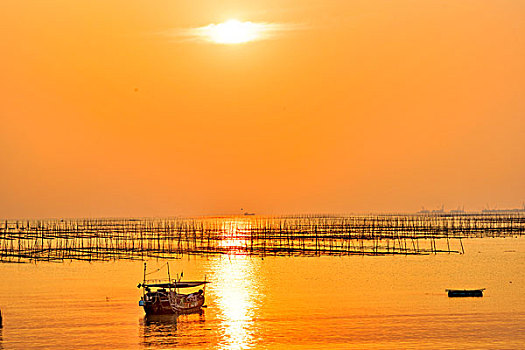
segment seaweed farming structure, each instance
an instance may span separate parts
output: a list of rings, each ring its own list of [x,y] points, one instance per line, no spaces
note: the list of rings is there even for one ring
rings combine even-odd
[[[401,215],[268,217],[258,216],[152,219],[92,219],[5,221],[0,224],[0,262],[13,262],[81,260],[93,261],[102,260],[158,258],[162,259],[179,258],[184,255],[237,254],[262,256],[271,255],[309,256],[330,255],[388,255],[395,254],[410,255],[465,252],[461,239],[475,237],[494,237],[521,236],[525,229],[525,215],[519,213],[502,215]]]

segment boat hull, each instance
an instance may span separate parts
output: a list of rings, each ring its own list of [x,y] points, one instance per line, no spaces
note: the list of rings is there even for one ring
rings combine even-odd
[[[174,292],[162,293],[153,292],[145,295],[138,304],[142,305],[147,316],[154,315],[167,315],[184,314],[197,313],[201,312],[205,301],[204,294],[197,293],[189,294],[179,294]]]
[[[483,297],[483,290],[447,290],[448,294],[448,297]]]

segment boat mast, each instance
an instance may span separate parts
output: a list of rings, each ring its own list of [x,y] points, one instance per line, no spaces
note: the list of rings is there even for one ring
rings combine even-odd
[[[145,281],[146,275],[146,262],[144,262],[143,280],[143,295],[145,294],[145,290],[144,286],[146,279]]]

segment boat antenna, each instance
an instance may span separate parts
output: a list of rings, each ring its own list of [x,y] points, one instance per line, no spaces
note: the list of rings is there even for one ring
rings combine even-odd
[[[167,262],[167,268],[168,278],[168,282],[171,283],[171,280],[169,266],[169,262]]]

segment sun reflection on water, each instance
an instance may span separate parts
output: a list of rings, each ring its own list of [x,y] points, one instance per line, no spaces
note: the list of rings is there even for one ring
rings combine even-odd
[[[251,223],[249,220],[236,219],[232,220],[226,220],[223,222],[221,227],[222,235],[220,243],[219,243],[222,248],[227,248],[231,253],[235,253],[238,251],[242,251],[242,249],[246,247],[248,241],[247,236],[251,231]]]
[[[210,293],[214,295],[217,316],[220,321],[220,349],[249,349],[255,345],[257,327],[255,318],[261,302],[261,294],[259,290],[258,260],[244,255],[219,256],[213,263],[211,267],[213,282],[210,286]],[[224,245],[232,248],[244,245],[244,240],[241,233],[250,224],[242,221],[233,221],[224,223]]]

